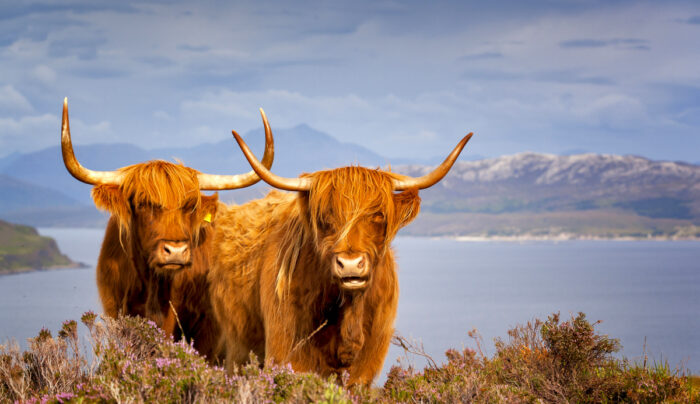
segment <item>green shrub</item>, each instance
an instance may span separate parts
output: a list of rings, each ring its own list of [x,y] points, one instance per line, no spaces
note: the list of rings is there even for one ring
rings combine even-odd
[[[495,339],[496,354],[490,358],[485,355],[477,342],[477,350],[447,351],[447,363],[438,367],[430,366],[419,372],[410,367],[392,367],[383,389],[385,401],[443,403],[492,402],[605,403],[630,402],[637,403],[682,402],[700,403],[699,388],[693,385],[693,379],[671,371],[667,364],[650,366],[633,364],[614,358],[612,354],[620,350],[619,340],[595,333],[596,323],[590,323],[582,312],[562,323],[558,314],[553,314],[544,322],[537,320],[515,327],[508,332],[508,340]]]

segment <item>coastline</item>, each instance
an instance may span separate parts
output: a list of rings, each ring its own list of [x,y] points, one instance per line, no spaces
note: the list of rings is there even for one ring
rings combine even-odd
[[[664,242],[685,241],[700,241],[700,238],[664,236],[642,237],[631,237],[627,236],[621,237],[606,237],[587,235],[564,234],[552,236],[527,235],[511,236],[461,236],[443,237],[462,242],[541,242],[588,241],[602,241],[625,242],[648,241]]]
[[[685,241],[700,242],[700,237],[655,236],[645,237],[620,236],[616,237],[606,237],[591,235],[583,235],[571,233],[563,233],[556,235],[537,235],[527,234],[507,236],[505,235],[451,235],[435,236],[412,234],[403,237],[425,238],[432,239],[444,239],[462,242],[555,242],[578,241],[601,241],[624,242],[655,241],[653,242],[668,242]]]
[[[69,264],[55,265],[40,268],[30,267],[24,267],[8,269],[4,269],[0,268],[0,277],[10,275],[23,274],[33,272],[45,272],[54,270],[67,269],[86,269],[91,267],[85,263],[79,262],[73,262]]]

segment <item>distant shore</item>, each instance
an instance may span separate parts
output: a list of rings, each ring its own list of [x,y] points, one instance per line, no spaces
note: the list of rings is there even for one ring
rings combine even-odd
[[[700,241],[700,238],[696,237],[655,236],[645,237],[618,236],[616,237],[606,237],[590,235],[582,235],[570,233],[564,233],[556,235],[533,235],[529,234],[508,236],[503,235],[483,236],[479,235],[449,236],[439,236],[433,238],[445,238],[463,242],[518,242],[541,241],[559,242],[560,241]]]
[[[0,276],[20,274],[34,272],[41,272],[64,269],[84,269],[90,267],[84,263],[78,262],[74,262],[69,264],[56,265],[40,268],[29,267],[13,268],[12,269],[0,268]]]

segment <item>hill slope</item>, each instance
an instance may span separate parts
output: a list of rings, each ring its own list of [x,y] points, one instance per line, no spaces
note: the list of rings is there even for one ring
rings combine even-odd
[[[80,265],[73,262],[59,251],[56,243],[52,238],[40,236],[34,228],[28,226],[11,224],[0,220],[0,274],[14,273],[38,269],[45,269],[57,267],[74,267]]]
[[[409,232],[420,235],[529,236],[554,236],[566,234],[585,235],[595,237],[700,237],[700,166],[685,163],[652,161],[643,157],[587,154],[567,156],[532,153],[520,154],[471,162],[458,162],[444,180],[422,193],[422,214]],[[417,176],[430,172],[431,167],[418,166],[400,166],[395,171],[408,175]]]

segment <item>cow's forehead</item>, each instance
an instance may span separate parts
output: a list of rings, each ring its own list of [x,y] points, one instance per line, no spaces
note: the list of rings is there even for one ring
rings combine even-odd
[[[188,167],[163,161],[153,161],[123,168],[125,175],[121,187],[123,193],[128,199],[138,203],[148,203],[158,205],[168,209],[176,209],[192,203],[198,204],[200,200],[199,184],[196,171]]]
[[[312,174],[314,179],[310,195],[310,202],[316,212],[325,215],[330,214],[339,218],[364,212],[379,211],[385,210],[392,205],[393,184],[391,175],[380,170],[357,167],[346,167]]]

